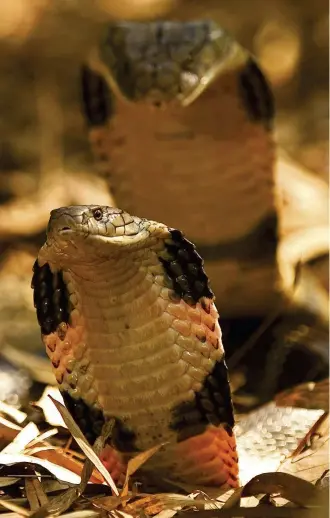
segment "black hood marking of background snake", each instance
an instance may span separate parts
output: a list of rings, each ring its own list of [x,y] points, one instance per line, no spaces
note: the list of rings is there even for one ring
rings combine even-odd
[[[254,60],[251,57],[244,68],[240,73],[239,78],[240,94],[243,100],[246,110],[252,121],[259,122],[263,122],[268,131],[272,129],[273,122],[275,114],[275,106],[273,93],[264,75]]]
[[[82,101],[83,109],[87,122],[92,126],[99,126],[105,124],[108,119],[110,118],[113,112],[113,101],[111,93],[105,81],[102,77],[85,66],[82,69],[81,74],[82,96]]]
[[[250,58],[238,76],[239,92],[245,108],[251,120],[255,122],[262,122],[268,131],[272,130],[275,114],[275,105],[274,96],[269,84],[261,70],[253,58]],[[87,66],[83,66],[81,73],[81,85],[83,108],[86,120],[90,126],[101,126],[114,115],[115,111],[114,104],[114,99],[105,79],[99,74],[92,70]],[[125,84],[125,81],[120,81],[120,84]]]
[[[227,431],[231,436],[234,425],[234,417],[227,368],[225,360],[215,362],[213,370],[205,379],[201,391],[197,392],[193,401],[181,404],[173,410],[173,418],[171,427],[179,433],[179,442],[190,437],[203,432],[208,424],[218,426],[226,422],[227,427]]]
[[[170,260],[159,258],[172,282],[174,291],[177,295],[190,305],[195,305],[203,297],[207,297],[212,298],[214,295],[209,286],[209,281],[203,267],[203,259],[198,253],[194,244],[187,240],[179,230],[170,230],[172,242],[164,245],[171,256]]]
[[[276,213],[268,215],[256,225],[256,227],[239,239],[218,243],[213,243],[209,245],[200,243],[196,243],[196,248],[205,261],[217,261],[230,259],[234,257],[238,261],[249,261],[267,262],[270,258],[275,256],[278,243],[278,217]],[[263,252],[261,256],[260,252],[261,246]]]
[[[34,290],[34,305],[36,309],[38,322],[41,328],[42,334],[47,335],[56,331],[58,325],[63,322],[69,324],[69,301],[67,291],[61,272],[52,273],[47,263],[41,267],[36,260],[33,267],[32,287]]]

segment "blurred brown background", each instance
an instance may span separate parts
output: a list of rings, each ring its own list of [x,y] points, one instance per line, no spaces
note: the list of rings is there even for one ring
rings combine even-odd
[[[278,115],[277,122],[278,141],[299,161],[327,179],[328,164],[328,3],[324,0],[267,0],[208,0],[204,1],[190,0],[55,0],[2,0],[0,10],[0,39],[1,67],[0,100],[1,112],[0,135],[2,197],[10,195],[10,172],[21,173],[28,172],[36,178],[41,168],[56,169],[64,167],[75,170],[86,166],[86,144],[83,123],[79,108],[78,76],[80,63],[97,38],[100,25],[112,18],[121,17],[144,19],[163,17],[186,19],[201,17],[212,17],[232,33],[240,42],[256,54],[273,85],[277,100]],[[18,195],[35,188],[34,181],[20,176]]]
[[[31,268],[51,207],[74,203],[107,202],[108,198],[104,184],[93,176],[92,169],[93,165],[87,141],[87,133],[80,110],[79,77],[80,65],[90,48],[97,42],[101,25],[110,19],[121,18],[145,20],[160,17],[176,19],[213,18],[236,37],[239,42],[255,53],[273,85],[277,103],[277,140],[296,160],[324,179],[328,177],[328,5],[327,0],[203,0],[2,0],[0,8],[0,111],[0,279],[1,285],[0,308],[0,345],[22,341],[22,348],[40,347],[39,332],[36,325],[30,286]],[[31,325],[31,339],[26,338]]]

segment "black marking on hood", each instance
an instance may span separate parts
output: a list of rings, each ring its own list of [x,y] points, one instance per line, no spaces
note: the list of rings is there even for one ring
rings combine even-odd
[[[110,420],[110,417],[105,417],[101,409],[87,403],[81,398],[74,399],[67,391],[61,391],[64,402],[71,415],[91,445],[93,445],[95,441],[101,434],[104,423]],[[129,430],[120,419],[114,417],[115,423],[110,437],[108,442],[112,444],[119,452],[136,452],[138,451],[135,446],[135,433]]]
[[[91,445],[93,445],[95,441],[101,434],[103,425],[104,425],[105,421],[103,413],[100,409],[88,404],[81,398],[75,399],[67,391],[61,391],[64,402],[71,415]]]
[[[36,309],[38,321],[43,335],[48,335],[56,330],[59,324],[64,323],[69,324],[69,298],[66,286],[63,280],[62,272],[52,273],[47,263],[41,267],[36,259],[33,267],[32,288],[34,291],[34,305]]]
[[[205,244],[200,243],[196,245],[197,248],[206,261],[218,261],[222,260],[235,259],[236,261],[261,263],[268,262],[270,258],[276,259],[276,252],[278,244],[278,217],[276,213],[271,213],[259,222],[250,232],[239,238],[229,241],[219,243]]]
[[[181,441],[204,431],[208,424],[218,426],[222,424],[226,425],[228,433],[231,435],[234,424],[234,416],[226,362],[222,360],[215,363],[213,370],[205,379],[201,391],[196,393],[194,401],[183,403],[173,409],[172,416],[171,428],[178,432],[178,440]]]
[[[241,72],[239,76],[239,91],[245,107],[251,120],[257,122],[263,122],[267,130],[271,130],[275,113],[275,107],[274,96],[270,86],[264,75],[254,59],[250,58]]]
[[[170,229],[171,239],[165,243],[166,250],[172,258],[166,259],[159,257],[160,262],[162,263],[167,274],[171,280],[175,294],[182,298],[190,305],[194,305],[203,297],[213,298],[215,296],[209,286],[209,281],[203,267],[203,259],[198,253],[194,244],[187,240],[179,230]]]
[[[83,66],[81,73],[81,84],[82,96],[83,110],[87,121],[90,126],[102,126],[113,115],[113,98],[110,90],[104,78],[90,69],[88,66]]]

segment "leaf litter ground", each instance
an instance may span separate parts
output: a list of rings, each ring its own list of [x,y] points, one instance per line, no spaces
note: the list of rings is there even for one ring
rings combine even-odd
[[[171,481],[156,482],[166,489],[160,492],[145,484],[138,471],[162,445],[157,446],[134,457],[128,464],[125,480],[118,488],[98,457],[111,433],[111,421],[104,428],[92,448],[63,404],[58,390],[48,386],[38,403],[47,419],[41,427],[28,420],[27,414],[9,405],[0,402],[0,435],[2,447],[0,454],[0,501],[3,518],[60,516],[70,518],[86,518],[110,516],[119,518],[142,517],[169,518],[180,514],[183,518],[232,517],[318,517],[328,516],[328,453],[329,425],[327,408],[328,380],[317,384],[306,384],[278,396],[276,400],[280,406],[315,408],[318,396],[318,414],[314,414],[314,422],[302,439],[298,440],[295,450],[286,458],[279,461],[276,469],[268,470],[266,461],[261,465],[267,468],[255,476],[249,476],[249,471],[257,465],[249,460],[241,460],[244,483],[239,489],[222,492],[215,488],[195,488],[177,484]],[[274,469],[274,457],[269,456],[272,460],[269,465]],[[254,411],[248,418],[255,419]]]

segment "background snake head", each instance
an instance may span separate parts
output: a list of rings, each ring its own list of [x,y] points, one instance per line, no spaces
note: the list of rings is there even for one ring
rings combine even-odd
[[[227,69],[243,59],[244,51],[224,30],[211,21],[195,21],[190,23],[184,22],[164,22],[144,23],[118,22],[107,27],[103,40],[99,47],[98,55],[91,59],[91,66],[102,72],[117,95],[135,102],[145,102],[158,106],[173,101],[188,104],[197,96],[222,69]]]

